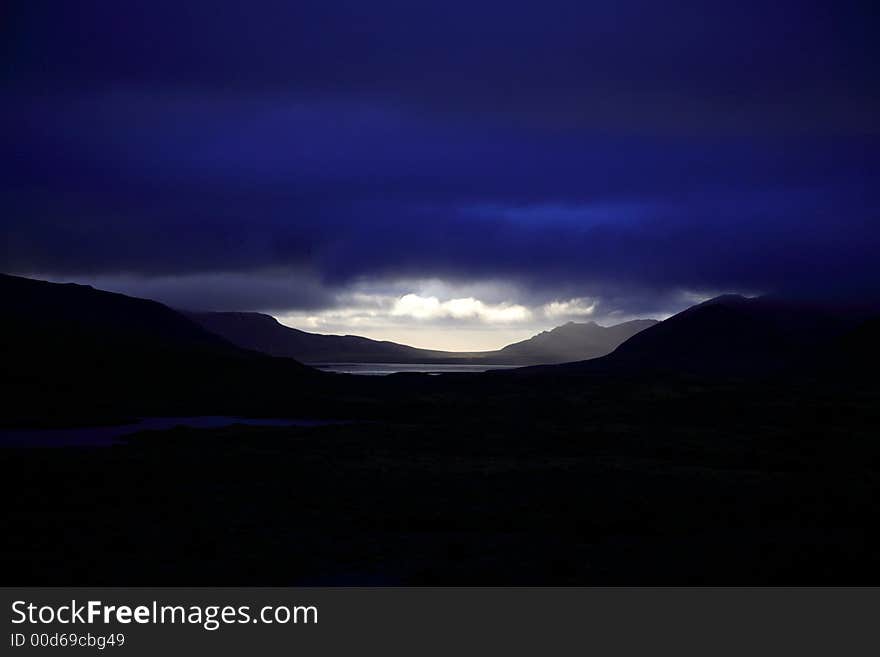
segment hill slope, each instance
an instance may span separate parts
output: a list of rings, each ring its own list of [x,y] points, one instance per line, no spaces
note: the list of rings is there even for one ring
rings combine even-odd
[[[740,376],[775,372],[788,368],[806,366],[809,362],[827,361],[827,355],[837,342],[871,316],[872,311],[864,309],[839,308],[831,304],[797,302],[767,297],[747,298],[735,295],[724,295],[694,306],[633,336],[609,355],[596,360],[562,365],[556,370],[561,373],[623,371],[684,373],[715,376]]]
[[[224,411],[223,400],[253,398],[258,388],[262,394],[271,394],[271,381],[280,378],[290,386],[300,379],[319,374],[292,360],[272,358],[240,348],[201,327],[179,313],[159,303],[72,284],[59,284],[0,274],[0,291],[3,301],[3,320],[0,326],[4,362],[3,385],[11,415],[45,418],[51,414],[90,408],[111,408],[133,412],[172,411],[179,403],[208,402]]]
[[[340,362],[392,362],[396,363],[415,362],[430,363],[468,357],[454,352],[430,351],[386,341],[379,341],[352,335],[329,335],[315,334],[285,326],[271,316],[253,312],[205,312],[186,314],[206,329],[241,347],[276,356],[288,357],[311,363]]]

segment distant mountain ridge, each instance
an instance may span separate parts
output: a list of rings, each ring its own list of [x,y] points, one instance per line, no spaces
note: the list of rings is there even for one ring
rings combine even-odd
[[[290,357],[311,364],[335,362],[370,363],[385,362],[400,363],[524,365],[567,362],[599,357],[608,353],[633,335],[655,324],[657,320],[636,320],[609,327],[600,326],[594,322],[580,323],[571,322],[495,351],[477,352],[453,352],[422,349],[387,341],[379,341],[353,335],[326,335],[311,333],[285,326],[269,315],[246,312],[192,312],[186,314],[206,329],[241,347],[272,355]]]
[[[596,358],[606,355],[636,334],[658,323],[652,319],[638,319],[607,327],[602,326],[592,321],[584,323],[570,322],[517,343],[509,345],[496,352],[494,358],[514,364],[525,362],[554,364]]]

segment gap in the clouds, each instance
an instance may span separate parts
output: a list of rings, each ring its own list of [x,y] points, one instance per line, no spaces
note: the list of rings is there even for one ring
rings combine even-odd
[[[274,315],[279,322],[289,327],[317,334],[332,335],[355,335],[379,341],[388,341],[421,349],[460,352],[477,352],[498,350],[509,344],[527,339],[545,329],[531,326],[523,327],[472,326],[465,324],[448,323],[441,325],[416,322],[393,322],[391,318],[353,318],[347,321],[332,318],[340,312],[336,310],[326,313],[332,317],[317,315]]]

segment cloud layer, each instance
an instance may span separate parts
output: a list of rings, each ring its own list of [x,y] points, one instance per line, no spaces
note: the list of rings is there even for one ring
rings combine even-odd
[[[261,310],[294,317],[359,316],[366,294],[390,322],[503,327],[578,317],[657,316],[681,308],[687,298],[717,291],[787,291],[862,296],[880,291],[880,135],[875,8],[869,3],[751,2],[665,5],[652,2],[445,3],[363,2],[174,3],[158,0],[138,8],[98,0],[61,6],[32,0],[9,11],[0,97],[0,145],[11,155],[3,165],[0,204],[6,224],[1,263],[4,271],[86,281],[188,307]]]

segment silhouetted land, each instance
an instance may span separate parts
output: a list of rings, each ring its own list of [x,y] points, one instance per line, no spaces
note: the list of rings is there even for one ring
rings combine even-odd
[[[528,365],[577,361],[606,355],[638,332],[657,323],[656,320],[634,320],[608,327],[591,322],[579,323],[571,322],[494,351],[472,352],[454,352],[420,349],[387,341],[379,341],[352,335],[325,335],[311,333],[281,325],[274,317],[252,312],[205,312],[185,314],[201,326],[240,347],[271,355],[293,358],[306,363],[389,363]]]
[[[22,331],[20,316],[3,321],[17,340],[5,383],[12,405],[5,422],[20,424],[46,407],[55,424],[186,407],[190,416],[222,407],[223,414],[352,418],[357,424],[311,428],[240,427],[143,433],[114,448],[0,449],[0,478],[7,510],[2,557],[4,583],[13,584],[658,584],[880,584],[880,559],[873,534],[877,521],[880,391],[876,381],[878,321],[863,309],[836,309],[820,317],[813,306],[729,298],[695,308],[640,333],[610,356],[585,363],[486,375],[397,375],[376,379],[317,374],[290,361],[246,352],[175,325],[166,347],[176,354],[181,336],[199,346],[199,361],[181,360],[190,348],[165,359],[145,343],[122,365],[87,368],[88,354],[120,354],[89,338],[95,349],[66,355],[60,345],[52,353],[78,365],[63,388],[55,381],[63,367],[38,351],[51,331]],[[151,336],[156,317],[140,307],[139,324]],[[52,326],[70,321],[55,307]],[[207,368],[207,379],[191,371],[195,362]],[[657,344],[677,353],[674,358],[659,354]],[[41,367],[27,370],[29,352]]]

